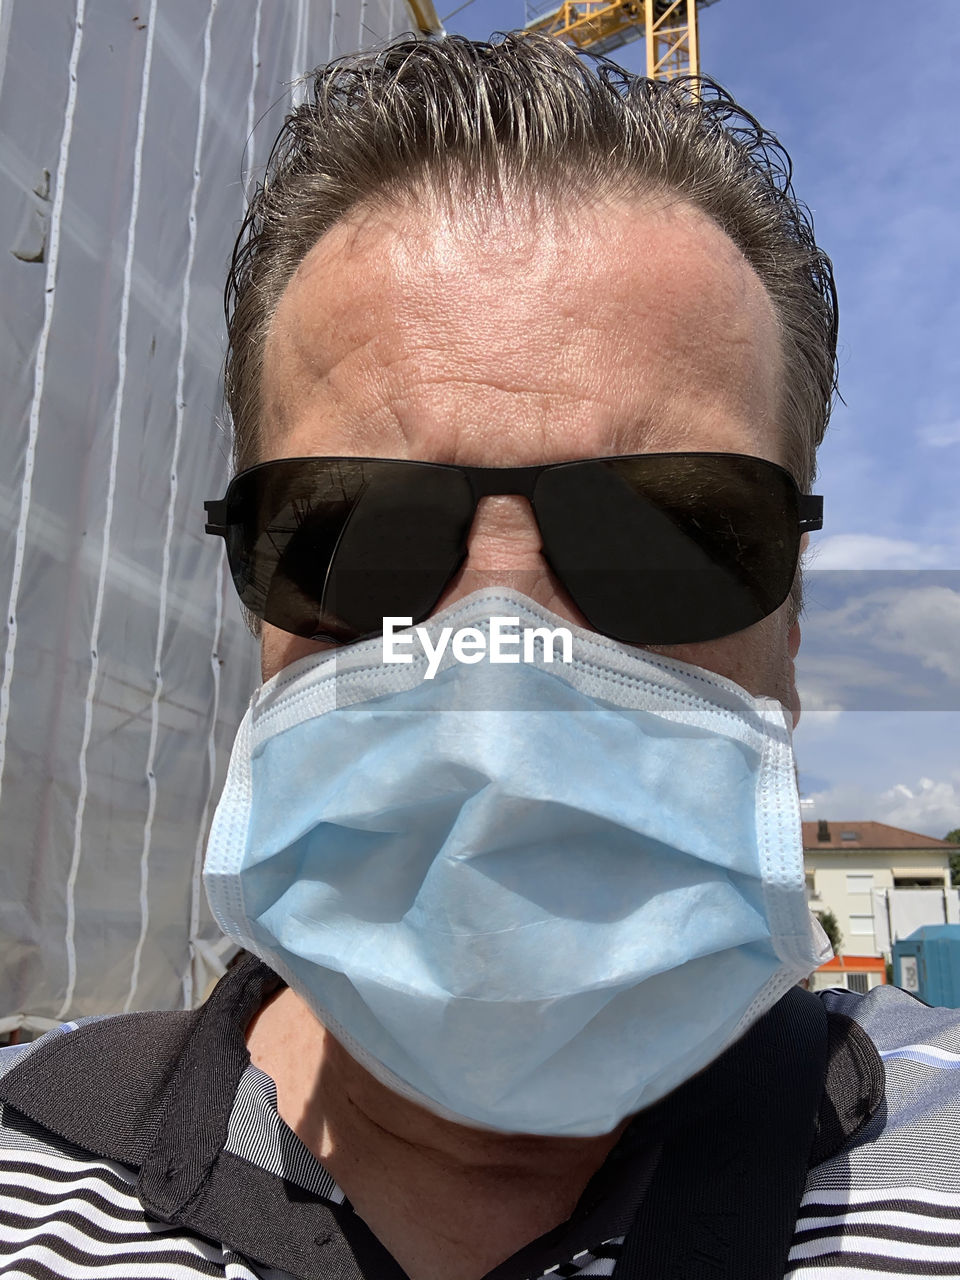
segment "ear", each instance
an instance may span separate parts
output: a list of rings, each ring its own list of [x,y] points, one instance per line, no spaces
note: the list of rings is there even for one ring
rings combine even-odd
[[[795,662],[801,643],[801,630],[799,621],[795,621],[791,625],[788,631],[788,650],[791,660]]]
[[[789,690],[794,730],[798,725],[801,713],[801,705],[796,686],[795,673],[795,663],[801,641],[801,629],[798,621],[794,621],[788,631],[788,649],[791,665]],[[800,552],[801,558],[806,551],[809,543],[810,537],[808,532],[803,532],[800,542]]]
[[[794,730],[798,725],[801,713],[801,705],[796,685],[795,670],[795,662],[801,642],[801,631],[799,622],[793,622],[788,631],[788,651],[790,659],[789,690]]]

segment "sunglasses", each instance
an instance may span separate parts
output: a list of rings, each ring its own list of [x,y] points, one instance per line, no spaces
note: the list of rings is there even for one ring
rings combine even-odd
[[[672,645],[705,641],[737,632],[769,615],[785,601],[794,580],[802,532],[822,528],[822,497],[802,494],[786,469],[763,459],[735,454],[694,452],[629,455],[514,468],[475,467],[375,458],[288,458],[262,463],[236,475],[222,500],[206,502],[206,533],[225,537],[231,573],[242,603],[253,615],[286,631],[313,639],[345,643],[380,633],[385,616],[427,619],[467,556],[467,540],[479,499],[492,495],[521,495],[531,502],[549,566],[594,630],[621,642]]]

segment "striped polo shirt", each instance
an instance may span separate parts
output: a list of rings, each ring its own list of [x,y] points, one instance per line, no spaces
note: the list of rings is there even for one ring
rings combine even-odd
[[[403,1280],[405,1274],[359,1217],[330,1174],[278,1115],[274,1080],[248,1062],[242,1029],[280,980],[252,956],[230,972],[201,1010],[163,1014],[133,1014],[66,1024],[32,1044],[0,1051],[0,1277],[180,1280],[201,1276],[270,1280]],[[896,988],[881,987],[863,996],[837,990],[820,995],[831,1025],[830,1059],[810,1167],[784,1272],[795,1280],[859,1280],[914,1276],[960,1276],[960,1011],[929,1008]],[[546,1277],[625,1276],[624,1242],[657,1168],[658,1147],[643,1140],[642,1125],[630,1127],[588,1186],[572,1217],[491,1271],[488,1280],[539,1280]],[[715,1275],[707,1261],[696,1275]]]

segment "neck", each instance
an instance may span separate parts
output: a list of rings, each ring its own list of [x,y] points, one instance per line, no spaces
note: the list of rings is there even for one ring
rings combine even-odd
[[[252,1061],[276,1080],[279,1114],[324,1165],[358,1213],[411,1280],[478,1280],[518,1250],[570,1218],[591,1176],[598,1170],[629,1121],[608,1134],[589,1138],[562,1138],[484,1131],[443,1119],[389,1090],[353,1059],[292,991],[286,988],[261,1010],[246,1033]]]
[[[286,987],[260,1010],[247,1031],[251,1060],[277,1080],[279,1113],[324,1163],[347,1149],[379,1153],[380,1158],[443,1172],[446,1177],[502,1181],[558,1180],[588,1181],[614,1145],[629,1121],[624,1121],[611,1134],[571,1138],[483,1130],[442,1118],[388,1088],[357,1062],[323,1026],[295,993]]]

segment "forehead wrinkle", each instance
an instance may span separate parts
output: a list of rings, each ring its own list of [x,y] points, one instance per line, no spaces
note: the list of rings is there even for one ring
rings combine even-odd
[[[685,235],[664,240],[655,221],[600,227],[607,240],[626,243],[639,276],[600,263],[593,282],[560,306],[564,277],[580,284],[563,247],[541,227],[511,228],[507,246],[456,238],[448,221],[438,226],[411,209],[380,223],[368,212],[362,226],[335,228],[314,248],[277,308],[270,349],[280,426],[303,435],[312,418],[317,436],[311,448],[339,430],[354,450],[367,432],[368,452],[461,455],[492,450],[546,454],[560,458],[586,453],[677,450],[708,426],[719,443],[725,416],[739,414],[746,376],[732,382],[722,374],[738,351],[750,358],[759,342],[779,365],[777,327],[758,324],[756,299],[775,316],[765,290],[737,248],[713,223],[686,205],[662,215]],[[518,281],[519,293],[504,300],[520,263],[538,268]],[[340,282],[352,267],[361,274],[347,286],[331,290],[331,277]],[[597,350],[607,361],[598,380],[589,366]],[[659,359],[664,330],[673,348],[668,364]],[[705,388],[696,382],[704,364],[717,368]],[[380,304],[379,327],[370,331],[370,303]],[[625,314],[644,323],[628,332]],[[518,333],[517,314],[530,323]],[[523,439],[512,438],[515,423]]]

